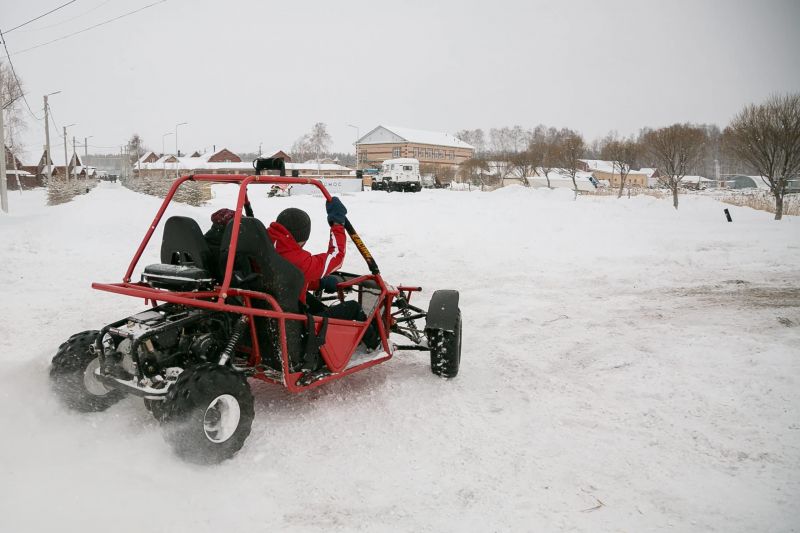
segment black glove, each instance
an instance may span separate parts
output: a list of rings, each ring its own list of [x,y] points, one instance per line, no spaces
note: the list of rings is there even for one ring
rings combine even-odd
[[[337,224],[345,225],[345,223],[347,210],[338,197],[334,197],[326,203],[326,208],[328,216],[328,221],[330,225]]]
[[[337,276],[329,275],[321,278],[319,283],[319,287],[323,292],[328,293],[332,293],[336,292],[337,288],[337,284],[341,281]]]

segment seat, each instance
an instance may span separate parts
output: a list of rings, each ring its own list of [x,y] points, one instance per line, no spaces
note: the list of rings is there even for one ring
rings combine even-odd
[[[239,275],[234,277],[232,285],[237,286],[237,279],[252,278],[252,274],[259,275],[238,288],[254,290],[267,293],[274,297],[284,312],[301,314],[299,298],[304,284],[304,276],[300,270],[278,254],[268,236],[266,228],[257,218],[243,217],[240,225],[237,246],[235,252],[233,270]],[[277,320],[258,317],[255,320],[263,364],[275,369],[280,370],[280,338]],[[299,364],[303,355],[303,341],[304,323],[290,319],[286,324],[287,345],[290,364],[294,367]],[[220,243],[220,272],[224,270],[230,248],[233,220],[227,226]],[[265,301],[253,299],[253,306],[264,309],[269,308]]]
[[[161,251],[161,262],[165,264],[178,265],[192,265],[198,268],[211,271],[217,266],[212,264],[211,252],[199,226],[194,219],[182,216],[172,216],[165,222]]]
[[[146,266],[142,275],[142,280],[154,287],[180,291],[204,290],[213,287],[216,269],[212,263],[210,250],[199,226],[196,221],[188,217],[178,216],[172,216],[165,222],[161,250],[161,264],[157,264]]]

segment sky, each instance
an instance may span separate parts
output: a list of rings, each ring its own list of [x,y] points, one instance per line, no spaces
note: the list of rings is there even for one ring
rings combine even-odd
[[[676,0],[456,1],[353,1],[167,0],[132,15],[38,48],[28,49],[151,4],[158,0],[77,0],[62,9],[3,36],[35,116],[42,117],[42,95],[60,90],[49,101],[57,128],[73,123],[67,137],[89,138],[89,153],[115,153],[135,131],[152,150],[174,152],[176,123],[181,152],[226,147],[242,153],[286,149],[317,122],[326,122],[336,151],[352,151],[357,132],[362,135],[380,124],[454,133],[462,129],[544,125],[577,129],[590,141],[613,130],[623,135],[678,122],[715,123],[723,127],[744,105],[766,99],[771,93],[800,92],[800,0]],[[69,0],[0,0],[0,28],[5,32]],[[43,122],[29,117],[23,161],[37,161],[44,141]],[[51,143],[61,139],[51,130]]]

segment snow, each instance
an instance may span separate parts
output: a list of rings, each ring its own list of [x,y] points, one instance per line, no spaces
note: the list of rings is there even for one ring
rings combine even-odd
[[[416,303],[424,307],[434,288],[459,289],[464,322],[462,368],[456,380],[435,379],[424,354],[413,352],[306,393],[293,396],[276,386],[255,383],[256,415],[252,433],[237,457],[216,467],[197,467],[175,459],[140,400],[127,398],[104,413],[79,414],[63,409],[49,391],[48,366],[56,347],[73,332],[94,328],[145,308],[141,301],[89,289],[90,281],[119,281],[160,202],[108,182],[66,204],[45,208],[43,190],[10,196],[11,215],[0,217],[0,277],[6,284],[0,315],[0,532],[267,531],[792,531],[800,519],[800,220],[718,203],[702,196],[681,196],[680,210],[657,198],[573,197],[571,191],[509,187],[493,192],[423,191],[416,194],[356,193],[343,196],[350,217],[390,283],[420,284],[425,290]],[[322,250],[326,243],[325,213],[319,197],[266,198],[265,193],[250,196],[256,214],[266,222],[290,204],[308,210],[314,223],[309,249]],[[233,204],[234,189],[215,185],[216,198],[205,207],[173,206],[167,213],[193,216],[207,229],[211,211]],[[345,270],[366,271],[354,247],[349,244]],[[159,231],[141,263],[157,262]],[[725,222],[724,207],[730,209],[734,223]]]

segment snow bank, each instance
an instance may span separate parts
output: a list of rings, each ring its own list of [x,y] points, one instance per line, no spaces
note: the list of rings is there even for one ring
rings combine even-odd
[[[0,315],[0,531],[193,531],[562,531],[789,531],[800,521],[800,271],[800,219],[773,222],[770,214],[687,196],[676,213],[667,199],[579,197],[575,202],[570,191],[513,189],[477,194],[425,190],[417,194],[356,193],[343,196],[351,219],[390,282],[423,285],[422,305],[436,288],[460,289],[465,326],[461,375],[451,382],[433,378],[424,354],[408,354],[325,387],[293,397],[277,387],[255,384],[256,416],[252,434],[239,455],[218,467],[200,468],[175,460],[142,403],[131,398],[98,415],[64,411],[49,392],[47,372],[55,347],[71,333],[97,327],[142,308],[140,301],[90,290],[89,282],[119,280],[160,201],[106,182],[66,205],[45,208],[42,191],[10,196],[12,215],[0,217],[0,277],[6,285]],[[325,247],[327,227],[322,199],[312,196],[266,199],[266,191],[251,195],[255,214],[267,222],[288,205],[300,206],[312,215],[311,250]],[[170,213],[194,216],[205,230],[212,210],[233,205],[234,189],[215,185],[213,201],[205,207],[173,206]],[[365,271],[356,250],[350,245],[344,269]],[[158,260],[158,234],[141,264]],[[732,210],[734,223],[726,223],[722,209]]]

